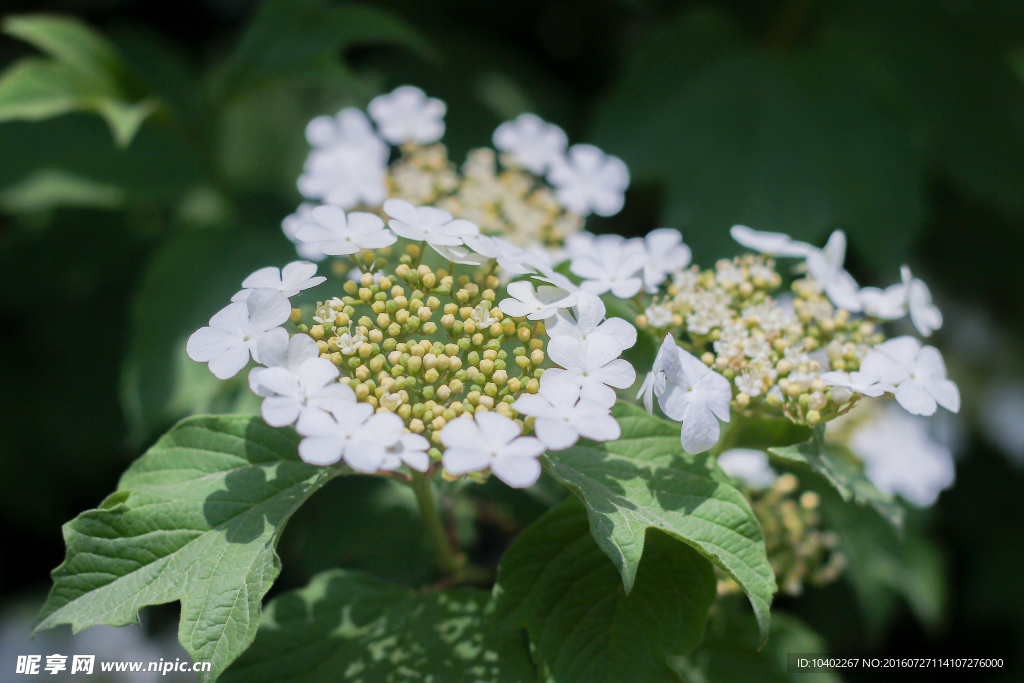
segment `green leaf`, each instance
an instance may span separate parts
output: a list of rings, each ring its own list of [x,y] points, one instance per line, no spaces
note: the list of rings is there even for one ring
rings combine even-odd
[[[54,587],[38,618],[36,630],[69,623],[75,632],[97,624],[120,626],[138,622],[139,608],[180,600],[182,605],[178,639],[195,661],[212,662],[212,671],[199,677],[210,682],[253,641],[259,620],[261,601],[281,570],[275,546],[288,517],[329,478],[328,469],[305,464],[297,456],[298,435],[291,430],[269,428],[261,419],[237,416],[205,417],[186,419],[171,430],[125,472],[116,491],[96,509],[85,512],[64,526],[67,559],[53,572]]]
[[[141,90],[115,49],[105,38],[77,20],[63,17],[43,15],[9,17],[3,24],[4,31],[34,45],[51,56],[54,60],[44,60],[30,57],[20,60],[8,68],[0,78],[0,122],[12,120],[39,120],[77,111],[90,111],[100,114],[107,122],[119,146],[126,148],[142,124],[160,105],[156,100],[141,97]]]
[[[635,184],[661,185],[666,191],[661,223],[678,226],[701,263],[736,254],[737,248],[727,229],[738,222],[762,230],[779,231],[820,244],[833,227],[848,230],[852,252],[876,269],[894,272],[923,222],[926,186],[921,161],[905,129],[888,104],[854,79],[838,78],[822,52],[812,47],[783,52],[758,52],[742,46],[725,19],[710,20],[702,10],[695,19],[689,12],[639,35],[621,73],[597,111],[592,142],[627,161]]]
[[[407,47],[424,56],[433,56],[432,48],[418,32],[399,18],[389,12],[367,6],[349,5],[331,5],[321,0],[271,0],[262,4],[218,75],[216,86],[222,97],[231,98],[256,90],[275,80],[298,80],[324,77],[350,79],[350,74],[341,61],[342,51],[354,45],[392,44]]]
[[[823,476],[840,494],[844,501],[853,500],[862,505],[869,505],[898,530],[903,527],[904,509],[893,497],[878,490],[863,474],[862,467],[855,458],[844,446],[825,443],[824,425],[819,425],[814,431],[810,439],[801,443],[784,447],[768,448],[769,453],[777,458],[806,467]]]
[[[619,570],[627,593],[633,587],[649,527],[659,529],[689,544],[733,577],[749,596],[764,638],[768,632],[770,602],[777,586],[769,564],[759,524],[743,494],[727,483],[708,454],[689,455],[682,452],[679,439],[679,426],[649,415],[641,408],[620,401],[612,411],[623,429],[620,440],[601,444],[584,441],[565,451],[549,452],[546,458],[551,475],[571,488],[586,504],[593,537]]]
[[[495,592],[498,600],[498,617],[528,629],[534,656],[542,671],[541,680],[562,683],[674,682],[679,680],[666,658],[684,655],[700,642],[707,613],[717,594],[713,566],[692,549],[657,531],[651,533],[632,591],[627,596],[616,570],[590,535],[586,509],[578,500],[570,499],[556,507],[523,532],[501,560]]]
[[[96,182],[83,177],[56,169],[40,169],[23,182],[0,193],[0,208],[10,213],[35,213],[48,211],[60,207],[88,207],[110,209],[118,208],[125,203],[125,192],[118,187]]]
[[[361,572],[334,570],[319,575],[305,588],[276,597],[268,606],[253,646],[221,677],[221,683],[340,683],[344,682],[389,683],[400,681],[435,681],[439,683],[532,683],[537,677],[521,634],[497,631],[488,623],[493,607],[490,594],[474,589],[454,589],[437,592],[419,592],[388,583]]]

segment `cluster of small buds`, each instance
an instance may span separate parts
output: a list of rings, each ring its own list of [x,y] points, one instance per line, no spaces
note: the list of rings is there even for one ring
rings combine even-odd
[[[846,558],[839,548],[839,539],[835,532],[823,528],[819,509],[820,497],[813,491],[799,492],[799,481],[794,475],[787,473],[778,477],[767,489],[749,491],[752,508],[760,524],[765,541],[767,555],[781,592],[795,596],[802,593],[805,584],[820,586],[836,581],[841,575],[847,564]],[[718,569],[718,595],[741,591],[739,585]]]
[[[344,296],[318,303],[310,324],[298,323],[295,332],[309,335],[317,344],[321,356],[340,368],[341,380],[352,388],[358,401],[369,403],[378,411],[398,414],[412,433],[421,434],[439,446],[441,429],[458,416],[491,410],[510,418],[519,418],[511,406],[523,393],[536,393],[546,362],[544,324],[512,320],[494,304],[500,279],[482,271],[457,277],[420,263],[423,254],[419,245],[409,244],[391,276],[364,272],[358,282],[350,280],[344,284]],[[384,264],[376,262],[372,252],[363,252],[362,262],[367,270],[379,272]]]

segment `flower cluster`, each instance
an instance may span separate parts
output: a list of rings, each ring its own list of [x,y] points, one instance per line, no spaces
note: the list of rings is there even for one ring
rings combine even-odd
[[[314,263],[301,261],[251,274],[231,304],[191,337],[186,350],[192,359],[207,363],[218,378],[232,377],[252,359],[261,365],[249,373],[250,388],[263,399],[261,410],[265,422],[278,428],[293,424],[303,438],[298,451],[305,461],[323,466],[341,462],[361,472],[392,471],[404,466],[423,472],[442,466],[449,477],[489,470],[511,486],[530,486],[541,474],[537,457],[546,450],[568,448],[581,436],[598,440],[617,439],[621,430],[610,412],[617,388],[628,388],[635,380],[634,369],[618,356],[636,341],[636,330],[623,319],[605,319],[605,307],[597,296],[556,287],[522,252],[506,241],[481,235],[477,225],[440,209],[391,199],[383,203],[387,224],[376,214],[346,211],[336,206],[317,206],[295,230],[296,238],[326,255],[347,257],[359,270],[358,280],[346,280],[339,295],[319,302],[306,312],[291,305],[288,299],[325,281]],[[507,269],[513,275],[529,273],[544,283],[537,288],[528,280],[511,282],[503,299],[501,274]],[[407,242],[393,269],[389,262],[399,238]],[[438,260],[448,268],[428,265]]]
[[[655,395],[664,414],[682,422],[681,444],[688,453],[702,452],[719,442],[720,422],[730,422],[732,411],[781,413],[798,423],[812,426],[844,414],[862,397],[877,397],[889,392],[911,413],[930,416],[940,405],[954,412],[960,407],[957,386],[948,379],[939,351],[909,336],[886,341],[874,312],[885,307],[886,319],[894,318],[900,305],[931,332],[942,317],[932,304],[925,285],[904,270],[905,283],[883,290],[860,289],[843,267],[846,237],[838,230],[822,250],[777,233],[761,233],[736,225],[732,234],[740,243],[764,253],[804,259],[803,276],[792,283],[792,291],[775,296],[783,280],[772,257],[752,254],[718,262],[711,271],[689,266],[690,254],[675,230],[659,229],[644,239],[627,240],[617,236],[587,237],[585,233],[572,241],[572,272],[584,278],[582,289],[635,298],[643,313],[636,317],[636,324],[662,340],[662,345],[639,394],[650,412]],[[642,291],[654,294],[648,306],[639,298]]]
[[[529,113],[499,126],[492,137],[495,149],[483,148],[471,151],[460,172],[449,160],[445,146],[439,142],[444,132],[445,104],[408,85],[371,100],[366,112],[351,107],[332,117],[317,117],[307,125],[306,136],[312,148],[297,186],[306,198],[347,210],[358,207],[383,215],[385,199],[398,198],[419,206],[430,205],[472,222],[489,235],[499,235],[522,249],[533,253],[546,265],[559,256],[565,239],[582,229],[584,217],[592,213],[608,217],[621,209],[630,177],[624,162],[588,144],[569,146],[564,130]],[[305,203],[281,225],[304,259],[317,260],[325,257],[297,232],[316,204]],[[392,161],[389,143],[399,146],[399,155]],[[503,169],[497,170],[499,156]]]

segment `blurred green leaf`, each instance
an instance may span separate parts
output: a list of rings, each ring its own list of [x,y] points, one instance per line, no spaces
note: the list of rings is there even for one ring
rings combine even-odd
[[[622,429],[621,439],[600,444],[584,440],[569,449],[547,453],[548,471],[585,501],[594,538],[620,572],[625,589],[631,591],[644,549],[647,528],[656,528],[689,545],[733,577],[749,597],[763,635],[767,639],[771,601],[776,588],[775,577],[767,558],[761,529],[744,495],[728,484],[708,454],[688,455],[680,447],[678,425],[649,415],[642,408],[619,401],[612,410]]]
[[[137,623],[141,607],[181,600],[179,640],[195,661],[212,662],[212,671],[198,675],[202,682],[212,681],[247,648],[256,634],[263,598],[282,568],[275,549],[279,534],[292,513],[330,477],[329,469],[302,463],[297,454],[299,436],[292,430],[269,428],[261,419],[238,416],[205,416],[182,421],[125,472],[116,491],[94,510],[86,511],[63,528],[68,557],[53,573],[54,587],[37,620],[37,631],[69,623],[75,632],[97,624],[120,626]]]
[[[476,589],[460,588],[420,593],[359,572],[336,570],[320,574],[305,588],[278,596],[269,604],[252,647],[219,679],[224,683],[340,683],[347,681],[370,683],[393,683],[399,681],[436,681],[440,683],[533,683],[537,677],[526,645],[518,633],[500,632],[488,623],[493,607],[490,594]]]
[[[866,478],[858,461],[845,447],[826,443],[824,424],[815,428],[809,440],[789,446],[768,448],[768,452],[775,458],[805,466],[825,478],[840,494],[843,500],[871,506],[898,531],[902,530],[904,508],[889,495],[881,492]]]
[[[924,180],[917,153],[895,116],[866,89],[848,79],[837,79],[820,52],[807,48],[780,55],[736,47],[733,33],[721,19],[712,20],[703,12],[696,17],[686,14],[638,39],[609,95],[598,109],[594,130],[595,143],[626,160],[636,183],[662,183],[666,189],[663,222],[680,228],[700,263],[736,253],[727,229],[738,222],[761,230],[780,231],[818,244],[832,228],[847,229],[853,250],[876,270],[895,271],[919,228],[924,214]]]
[[[0,192],[0,209],[12,213],[32,213],[48,211],[58,207],[74,206],[112,209],[120,207],[125,201],[125,192],[118,187],[96,182],[83,177],[56,169],[41,169],[19,184]]]
[[[259,89],[274,81],[286,80],[293,84],[311,79],[351,79],[350,73],[341,60],[343,50],[358,45],[392,44],[409,48],[421,56],[432,57],[434,52],[424,37],[398,17],[384,10],[361,5],[333,5],[321,0],[270,0],[262,3],[217,76],[215,88],[221,98],[232,99]]]
[[[9,16],[3,23],[4,31],[34,45],[54,58],[53,61],[27,57],[10,66],[0,78],[0,122],[17,119],[38,120],[81,110],[94,111],[106,120],[119,146],[124,147],[128,145],[146,118],[158,108],[159,104],[155,99],[140,99],[140,89],[114,47],[103,37],[84,24],[72,18],[46,15]]]
[[[626,595],[616,570],[590,535],[587,511],[578,500],[570,499],[556,507],[524,531],[502,559],[495,591],[498,601],[498,617],[507,619],[509,624],[527,627],[534,656],[541,669],[541,680],[563,683],[676,682],[678,678],[667,662],[667,657],[684,655],[699,644],[708,610],[716,598],[713,566],[695,550],[656,530],[648,534],[647,547],[632,591]]]

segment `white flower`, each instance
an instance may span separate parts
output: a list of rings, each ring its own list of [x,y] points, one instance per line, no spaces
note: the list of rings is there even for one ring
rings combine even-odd
[[[297,261],[288,264],[282,269],[271,267],[262,268],[249,275],[242,283],[242,290],[233,295],[231,302],[246,301],[252,292],[261,288],[268,288],[276,290],[285,297],[289,298],[296,295],[301,291],[314,287],[326,281],[326,277],[315,275],[317,270],[316,264],[306,261]]]
[[[309,202],[302,202],[295,213],[287,215],[282,221],[282,229],[286,237],[295,244],[298,255],[304,259],[317,262],[321,261],[327,257],[316,244],[308,244],[295,237],[299,227],[304,224],[312,221],[311,212],[316,205]]]
[[[424,437],[418,434],[406,433],[393,445],[386,450],[385,459],[379,469],[384,470],[395,470],[403,463],[420,472],[425,472],[429,467],[430,459],[427,452],[430,447],[430,442]]]
[[[541,175],[547,170],[553,161],[563,155],[568,143],[566,133],[558,126],[544,121],[532,113],[525,113],[512,120],[501,124],[493,133],[493,143],[496,148],[509,154],[516,164],[536,175]]]
[[[923,346],[915,337],[903,336],[886,341],[873,348],[865,357],[860,366],[861,373],[878,376],[882,383],[896,386],[895,398],[910,414],[929,415],[935,413],[938,404],[952,412],[959,412],[960,398],[957,385],[946,378],[946,370],[940,352],[932,346]]]
[[[387,145],[376,135],[364,113],[352,107],[341,111],[336,117],[317,117],[308,124],[306,132],[308,141],[315,147],[306,160],[303,173],[298,180],[298,189],[305,197],[349,209],[361,203],[373,206],[378,205],[387,197],[385,175],[389,152]]]
[[[276,328],[261,337],[257,345],[260,361],[268,367],[253,368],[249,374],[249,385],[253,392],[265,398],[260,409],[264,419],[270,426],[281,427],[294,423],[303,410],[322,409],[331,402],[356,402],[355,394],[348,385],[333,382],[340,375],[334,364],[320,357],[318,346],[312,338],[304,334],[296,334],[290,338],[284,329]]]
[[[462,236],[463,246],[451,246],[431,244],[432,248],[448,260],[460,264],[478,266],[494,258],[505,272],[515,275],[533,273],[547,266],[546,260],[541,256],[510,243],[499,237],[477,234],[467,234]]]
[[[682,235],[678,230],[667,228],[659,228],[648,233],[644,240],[647,256],[647,262],[643,268],[643,276],[645,288],[653,294],[669,275],[683,269],[690,264],[692,254],[688,246],[682,243]]]
[[[580,389],[580,396],[594,401],[604,407],[610,407],[616,402],[616,395],[612,387],[623,389],[630,387],[636,379],[635,371],[628,361],[618,358],[622,351],[621,345],[613,337],[602,334],[592,334],[584,341],[572,336],[561,336],[550,339],[547,348],[549,358],[561,367],[547,368],[541,378],[541,387],[549,384],[566,384]]]
[[[507,291],[510,297],[502,300],[498,305],[503,314],[513,317],[526,317],[531,320],[545,320],[556,314],[559,309],[567,308],[575,305],[578,300],[577,295],[558,287],[550,286],[539,286],[535,292],[532,284],[527,281],[519,281],[508,284]]]
[[[767,455],[764,451],[749,449],[730,449],[720,454],[717,459],[718,464],[724,472],[734,479],[738,479],[752,489],[760,490],[770,487],[778,477],[777,473],[769,464]]]
[[[859,287],[854,279],[843,267],[845,259],[846,245],[845,233],[841,230],[836,230],[831,235],[825,247],[820,250],[815,249],[806,256],[808,274],[817,281],[833,304],[853,312],[861,311],[861,304],[859,296]]]
[[[351,321],[343,333],[339,334],[335,342],[340,351],[343,355],[351,355],[357,353],[361,345],[365,342],[365,338],[361,331],[356,330],[355,334],[351,334]]]
[[[942,490],[951,486],[955,479],[955,468],[950,450],[937,442],[930,436],[927,419],[910,415],[890,405],[876,418],[856,429],[850,436],[849,447],[865,464],[865,475],[881,491],[891,494],[898,494],[914,505],[924,507],[933,504]]]
[[[586,255],[594,256],[596,254],[595,243],[596,236],[590,232],[584,231],[579,231],[567,237],[565,241],[565,249],[569,259],[574,259]]]
[[[545,450],[545,446],[539,439],[532,437],[522,437],[520,427],[512,419],[493,412],[482,412],[469,419],[461,418],[450,421],[442,429],[440,439],[446,449],[443,455],[443,466],[449,473],[457,475],[489,468],[500,480],[515,488],[527,487],[536,482],[541,472],[541,466],[537,459]]]
[[[615,317],[605,320],[606,308],[600,297],[582,290],[576,293],[577,301],[570,315],[568,310],[559,310],[553,320],[546,323],[548,337],[570,336],[585,342],[593,334],[607,335],[617,341],[623,350],[631,347],[637,342],[637,329],[624,319]]]
[[[651,304],[644,312],[649,325],[654,328],[662,328],[670,326],[672,324],[674,313],[672,308],[663,304]]]
[[[941,327],[943,320],[941,312],[932,302],[930,290],[922,280],[914,278],[909,267],[905,265],[901,269],[902,282],[882,290],[871,287],[862,288],[859,293],[865,315],[884,320],[895,320],[904,317],[909,311],[913,324],[923,336],[930,336],[933,331]]]
[[[405,426],[403,420],[394,413],[373,414],[374,407],[366,403],[337,402],[327,406],[327,412],[320,410],[302,412],[295,429],[305,437],[300,443],[298,448],[300,456],[305,462],[318,465],[330,465],[343,459],[352,469],[366,473],[375,472],[384,464],[388,456],[387,449],[395,445],[401,438]]]
[[[717,443],[720,435],[719,419],[725,422],[730,420],[731,385],[727,379],[709,368],[697,358],[677,345],[671,335],[667,334],[659,351],[660,365],[656,360],[656,365],[664,374],[664,387],[661,393],[657,392],[658,379],[654,379],[654,390],[659,399],[659,405],[669,418],[682,421],[681,444],[687,453],[695,454],[708,450]]]
[[[454,246],[463,245],[465,237],[479,234],[478,226],[467,220],[455,220],[449,212],[433,207],[426,206],[416,207],[406,201],[399,199],[388,199],[383,206],[384,210],[391,219],[387,224],[395,233],[404,238],[415,241],[425,241],[432,245]]]
[[[488,327],[497,321],[497,318],[493,317],[490,310],[481,304],[476,306],[472,311],[470,316],[478,328],[484,328]]]
[[[796,257],[805,257],[817,249],[803,242],[796,241],[787,235],[781,233],[757,231],[743,225],[734,225],[730,231],[731,237],[741,245],[764,254],[779,256]]]
[[[820,378],[826,385],[843,388],[855,393],[870,397],[877,397],[887,392],[893,393],[896,391],[895,387],[880,382],[880,376],[858,371],[848,373],[836,371],[823,373]]]
[[[368,106],[367,110],[377,124],[379,132],[384,139],[394,144],[399,144],[410,141],[422,144],[428,144],[440,140],[445,130],[444,117],[447,109],[444,102],[435,98],[428,98],[422,90],[414,86],[400,86],[390,93],[375,97]]]
[[[624,204],[624,193],[629,184],[629,173],[625,163],[618,157],[607,155],[595,146],[584,144],[577,144],[569,148],[567,155],[558,157],[551,162],[547,177],[548,182],[556,188],[555,197],[563,207],[582,216],[592,213],[602,216],[610,216],[619,212]]]
[[[571,272],[585,280],[579,287],[595,294],[602,294],[610,290],[617,298],[631,298],[639,292],[643,285],[641,272],[650,260],[643,241],[639,239],[627,240],[618,235],[601,235],[593,241],[593,254],[584,254],[573,259],[570,268]]]
[[[534,430],[537,436],[549,449],[558,450],[567,448],[574,444],[580,436],[597,441],[611,441],[621,437],[621,428],[607,407],[586,398],[580,398],[580,388],[573,384],[543,383],[537,394],[525,394],[512,403],[512,408],[522,414],[535,417]]]
[[[245,301],[232,303],[212,317],[208,327],[204,327],[191,335],[186,348],[189,358],[199,362],[208,362],[211,372],[219,379],[231,378],[247,364],[251,353],[254,360],[260,362],[256,344],[263,335],[285,323],[291,314],[290,301],[276,289],[265,288],[254,291]]]
[[[310,214],[311,220],[297,228],[296,237],[302,242],[314,245],[325,254],[338,256],[353,254],[363,249],[377,249],[392,245],[398,240],[395,234],[386,228],[382,220],[374,214],[363,212],[350,212],[346,215],[344,210],[335,206],[320,206],[313,209]]]

